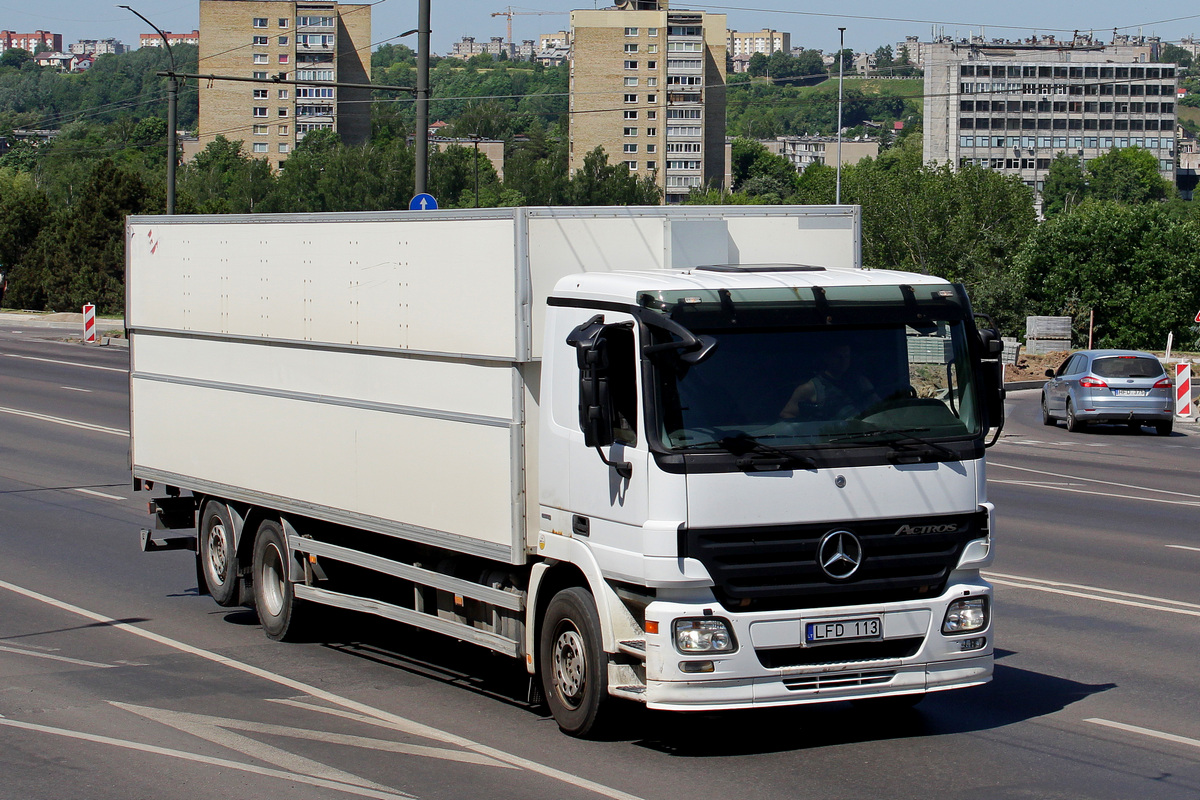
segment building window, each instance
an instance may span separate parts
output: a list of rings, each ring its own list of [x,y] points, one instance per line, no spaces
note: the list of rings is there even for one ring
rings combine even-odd
[[[647,29],[647,35],[652,38],[658,36],[658,27],[651,27]]]
[[[281,29],[286,29],[290,27],[290,18],[278,18],[278,27]]]
[[[647,64],[647,69],[648,69],[652,70],[657,69],[657,62],[655,61],[648,61]]]
[[[656,144],[648,144],[645,149],[646,153],[651,154],[656,152]]]
[[[289,99],[289,89],[279,89],[278,92],[278,99]]]
[[[255,53],[253,56],[253,64],[267,64],[269,61],[268,55],[264,53]]]
[[[624,103],[637,103],[637,94],[624,94]]]
[[[658,44],[651,44],[647,46],[647,53],[652,54],[656,54],[658,51]]]
[[[648,77],[646,80],[646,85],[650,87],[656,87],[658,84],[658,77]]]
[[[625,77],[624,80],[624,86],[629,87],[637,87],[639,78],[635,77]]]
[[[640,30],[636,27],[626,27],[624,30],[624,36],[637,36]]]
[[[284,46],[288,45],[289,41],[289,36],[278,36],[278,43],[280,46]]]
[[[623,145],[623,153],[637,153],[638,149],[638,145],[635,143],[628,143]]]
[[[628,54],[636,54],[638,51],[638,45],[633,43],[624,45],[624,52]]]
[[[625,163],[630,172],[637,171],[637,161],[626,161]]]
[[[264,125],[257,124],[253,125],[253,135],[267,135],[269,132],[269,125]]]
[[[623,127],[623,136],[638,136],[638,129],[635,127]]]
[[[646,170],[656,170],[656,161],[646,161]]]
[[[278,64],[289,64],[289,54],[279,54],[278,59]]]
[[[267,117],[268,115],[266,107],[253,107],[253,117]]]
[[[646,119],[651,120],[657,120],[657,110],[648,110]],[[652,102],[653,94],[647,98]]]
[[[252,77],[259,80],[264,80],[267,78],[267,74],[265,71],[261,72],[256,71],[252,73]]]
[[[657,136],[657,128],[651,127],[646,129],[646,136]]]
[[[656,94],[648,94],[647,97],[647,103],[657,103],[657,98]]]
[[[625,110],[624,113],[624,119],[629,120],[636,120],[638,117],[638,111],[634,110]]]
[[[252,45],[262,45],[264,46],[268,44],[268,36],[259,36],[257,35],[252,37]]]
[[[278,153],[289,153],[289,143],[278,143]]]
[[[254,89],[252,92],[253,98],[258,99],[267,99],[268,95],[268,89]]]
[[[253,18],[253,27],[258,28],[267,28],[267,18]]]
[[[634,70],[638,68],[638,62],[635,60],[625,60],[624,63],[624,69],[629,70]]]
[[[252,145],[252,151],[255,153],[264,153],[268,152],[268,144],[264,142],[257,142]]]
[[[285,118],[289,116],[289,109],[286,107],[278,107],[278,117]]]
[[[289,132],[289,125],[278,125],[278,134],[286,136]]]

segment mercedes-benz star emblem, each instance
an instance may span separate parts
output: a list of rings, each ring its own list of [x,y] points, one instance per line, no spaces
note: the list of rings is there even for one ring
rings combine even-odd
[[[863,560],[862,547],[858,538],[851,532],[844,530],[836,530],[828,533],[823,537],[818,547],[817,560],[820,567],[830,578],[841,580],[849,578],[857,571]]]

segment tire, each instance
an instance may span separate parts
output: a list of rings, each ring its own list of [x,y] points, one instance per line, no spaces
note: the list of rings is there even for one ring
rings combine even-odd
[[[539,663],[544,696],[554,718],[561,730],[571,736],[584,737],[595,728],[601,710],[608,698],[607,673],[607,654],[602,650],[600,624],[593,597],[582,588],[572,587],[561,591],[552,598],[543,617],[539,645]]]
[[[1066,406],[1066,422],[1067,430],[1071,432],[1080,432],[1086,427],[1086,423],[1080,420],[1076,417],[1075,412],[1070,400],[1068,400]]]
[[[311,611],[302,600],[296,599],[293,584],[288,578],[288,549],[285,536],[280,523],[274,520],[264,520],[258,528],[254,542],[252,581],[256,612],[261,625],[268,638],[278,641],[295,641],[301,639],[307,627],[306,623]]]
[[[1157,435],[1164,436],[1168,436],[1172,434],[1173,430],[1173,420],[1168,420],[1163,422],[1156,422],[1154,425]]]
[[[1057,420],[1049,414],[1046,395],[1043,393],[1041,401],[1041,406],[1042,424],[1046,426],[1057,426]]]
[[[228,509],[224,503],[210,500],[203,505],[198,526],[199,544],[199,567],[211,596],[218,605],[227,607],[239,605],[239,567],[234,540],[234,529]]]

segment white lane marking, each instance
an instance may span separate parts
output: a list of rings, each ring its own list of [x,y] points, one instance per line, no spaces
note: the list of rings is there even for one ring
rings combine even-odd
[[[1189,498],[1200,501],[1200,494],[1196,494],[1159,489],[1136,485],[1103,480],[1074,475],[1070,475],[1000,463],[988,460],[988,466],[1033,473],[1053,477],[1119,487]]]
[[[1200,547],[1195,547],[1179,545],[1164,545],[1168,548],[1184,550],[1198,552],[1200,552]]]
[[[96,432],[128,437],[130,431],[97,425],[16,409],[0,407],[0,413],[4,413],[68,426]]]
[[[306,775],[248,764],[221,758],[198,755],[184,751],[77,731],[0,718],[0,726],[56,735],[78,740],[102,744],[148,753],[168,756],[197,763],[221,767],[297,783],[302,783],[378,800],[414,800],[412,795],[393,792],[383,792],[340,782],[311,777]]]
[[[985,573],[988,580],[996,584],[1095,601],[1197,617],[1200,617],[1200,605],[1167,599],[1088,586],[992,573]]]
[[[123,368],[118,368],[87,364],[76,362],[14,354],[4,354],[10,357],[35,361],[97,370],[127,373],[129,369]]]
[[[1099,718],[1090,718],[1083,721],[1127,732],[1135,733],[1157,739],[1174,743],[1187,745],[1193,747],[1200,748],[1200,740],[1146,728]]]
[[[1200,499],[1193,501],[1176,500],[1117,494],[1110,492],[1088,490],[1070,487],[1070,485],[1057,485],[1023,481],[1011,481],[996,479],[989,479],[988,483],[1020,485],[1088,495],[1094,495],[1106,497],[1186,506],[1191,507],[1200,507]]]
[[[185,643],[13,584],[0,579],[0,588],[59,609],[102,623],[165,646],[259,678],[327,702],[411,731],[419,731],[422,736],[459,747],[615,800],[643,800],[636,796],[508,752],[429,726],[249,664]]]
[[[83,666],[98,668],[113,668],[117,665],[96,662],[79,659],[42,652],[34,652],[16,647],[0,645],[0,652],[7,652],[31,657],[57,661]]]
[[[127,498],[84,488],[73,488],[72,491],[105,499],[123,501],[127,499]]]
[[[59,388],[66,390],[79,392],[86,393],[93,393],[93,390],[75,387],[63,386]]]
[[[442,760],[507,769],[517,769],[511,765],[473,753],[318,730],[172,711],[109,701],[113,706],[230,747],[224,738],[211,738],[215,729],[234,730],[358,747],[384,752],[430,757]],[[335,710],[304,703],[293,703],[294,707],[306,710],[327,713]],[[306,758],[291,767],[305,774],[315,774],[311,767],[305,767]],[[275,761],[260,754],[242,751],[287,769],[287,764]],[[353,715],[363,722],[394,730],[378,721]],[[390,787],[375,784],[375,788],[386,789]],[[291,760],[297,758],[292,754],[286,753]],[[357,776],[350,776],[361,782]]]

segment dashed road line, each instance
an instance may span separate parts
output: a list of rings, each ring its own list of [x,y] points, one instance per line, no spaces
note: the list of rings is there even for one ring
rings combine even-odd
[[[1165,598],[1106,589],[1099,587],[989,572],[984,575],[992,583],[1005,586],[1132,607],[1196,617],[1200,617],[1200,605],[1192,603]]]
[[[1088,718],[1083,721],[1126,732],[1133,733],[1164,741],[1185,745],[1195,748],[1200,748],[1200,739],[1192,738],[1119,722],[1098,718]]]
[[[129,431],[121,429],[81,422],[23,410],[4,407],[0,407],[0,413],[13,415],[96,432],[125,437],[129,437]]]
[[[80,493],[105,499],[119,501],[125,501],[127,498],[84,488],[74,488],[70,490]]]
[[[116,667],[116,665],[79,659],[58,655],[52,653],[33,651],[18,647],[0,645],[0,652],[3,652],[73,664],[79,666],[107,669]]]
[[[129,369],[102,366],[69,361],[22,355],[9,353],[4,355],[9,357],[40,362],[97,370],[125,373],[127,373]]]

